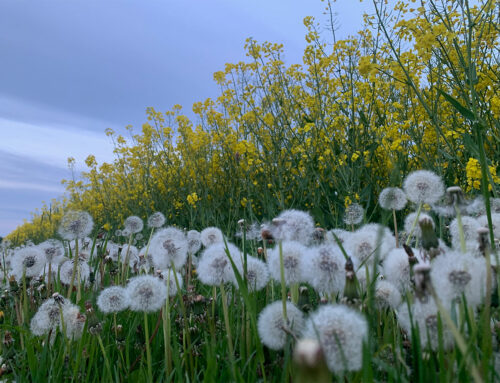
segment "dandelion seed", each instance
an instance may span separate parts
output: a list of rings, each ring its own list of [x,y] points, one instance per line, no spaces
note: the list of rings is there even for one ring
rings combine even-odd
[[[283,304],[280,300],[267,305],[259,315],[257,326],[258,328],[258,333],[262,343],[271,349],[276,350],[283,349],[286,344],[287,338],[292,333],[295,337],[299,337],[303,331],[305,322],[303,313],[294,305],[286,301],[287,321],[284,320],[283,309]]]
[[[188,242],[183,231],[173,227],[169,227],[164,229],[159,230],[153,237],[150,244],[150,250],[153,266],[158,269],[166,269],[173,263],[176,269],[180,269],[186,262],[188,253]]]
[[[282,251],[285,283],[289,286],[293,284],[303,282],[305,278],[303,274],[303,260],[307,251],[307,248],[299,242],[290,241],[282,242]],[[268,265],[271,277],[277,281],[281,281],[280,256],[280,247],[278,246],[268,251]]]
[[[356,225],[362,222],[364,215],[364,210],[362,206],[360,204],[356,203],[351,203],[345,210],[343,219],[345,224],[348,225]]]
[[[313,248],[309,249],[304,258],[304,279],[319,293],[333,294],[343,292],[345,283],[345,259],[337,245],[326,244]]]
[[[417,204],[426,203],[432,205],[438,202],[444,193],[444,185],[442,179],[433,172],[426,170],[418,170],[409,174],[404,181],[403,188],[409,200]]]
[[[358,312],[344,305],[326,305],[319,308],[318,310],[311,314],[306,324],[305,336],[309,338],[318,340],[323,350],[328,367],[331,371],[337,373],[343,371],[355,371],[361,369],[362,363],[362,352],[363,342],[367,341],[368,329],[366,319]]]
[[[112,286],[102,290],[97,300],[97,305],[100,311],[104,313],[114,313],[119,312],[124,310],[129,307],[128,297],[126,293],[126,289],[120,286]]]
[[[148,219],[148,227],[153,228],[159,228],[163,226],[165,224],[166,220],[164,215],[160,212],[156,212],[149,216]]]
[[[125,229],[128,233],[132,233],[133,234],[141,232],[143,229],[143,222],[141,218],[137,216],[130,216],[125,220],[124,225]]]
[[[406,195],[402,189],[395,187],[390,187],[382,190],[379,196],[379,203],[382,208],[386,210],[394,210],[398,211],[403,209],[407,203],[407,199]]]
[[[159,310],[164,304],[167,297],[167,289],[164,283],[159,278],[148,275],[141,275],[143,276],[138,276],[131,279],[126,288],[126,292],[128,299],[130,310],[142,312],[153,312]]]
[[[303,244],[308,244],[310,241],[315,230],[314,221],[308,212],[301,211],[292,209],[284,211],[274,219],[270,228],[272,236],[277,240],[286,241],[292,241],[299,242]]]
[[[59,233],[63,239],[70,240],[76,239],[83,238],[87,236],[91,233],[93,226],[93,221],[91,216],[87,212],[81,211],[77,211],[71,210],[66,213],[63,217],[60,224],[59,229]]]

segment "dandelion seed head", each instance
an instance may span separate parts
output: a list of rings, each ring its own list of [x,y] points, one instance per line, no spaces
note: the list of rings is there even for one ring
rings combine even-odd
[[[65,330],[65,334],[68,339],[72,339],[76,340],[81,338],[86,320],[86,317],[80,312],[80,308],[73,304],[67,304],[62,307],[62,311],[63,319],[64,323],[60,322],[59,325],[61,332]]]
[[[198,262],[197,271],[198,279],[206,285],[217,286],[223,283],[234,281],[234,272],[230,261],[227,255],[226,251],[230,251],[229,252],[233,261],[237,267],[241,264],[241,255],[239,249],[234,245],[227,242],[227,249],[225,243],[218,243],[210,246],[204,250]]]
[[[143,229],[144,224],[142,219],[140,217],[136,216],[130,216],[125,220],[124,225],[124,227],[127,232],[131,234],[140,233]]]
[[[201,233],[196,230],[191,230],[187,232],[188,249],[188,253],[192,255],[197,253],[201,248],[202,244],[201,237]]]
[[[18,281],[22,279],[24,273],[27,278],[38,276],[43,269],[47,261],[45,254],[39,247],[29,246],[15,251],[11,259],[11,263],[12,275]]]
[[[405,232],[409,235],[413,227],[412,237],[414,237],[420,239],[422,235],[422,232],[418,223],[418,221],[414,226],[414,222],[417,216],[417,212],[413,212],[413,213],[408,214],[404,222],[404,228]],[[423,219],[429,220],[432,224],[433,229],[435,227],[434,220],[429,215],[424,213],[420,213],[419,217],[419,221]]]
[[[407,199],[406,195],[402,189],[395,187],[390,187],[382,190],[379,196],[379,202],[381,207],[386,210],[394,210],[398,211],[403,209],[407,203]]]
[[[119,312],[124,310],[129,307],[128,297],[126,293],[126,289],[120,286],[111,286],[101,291],[98,297],[97,301],[97,305],[100,311],[106,314]]]
[[[174,227],[170,227],[159,230],[153,237],[150,244],[150,251],[154,268],[165,269],[171,266],[172,262],[176,269],[180,269],[186,262],[188,253],[188,241],[185,236],[184,232]]]
[[[360,204],[356,203],[351,203],[345,210],[343,219],[345,224],[348,225],[356,225],[362,222],[364,215],[364,209]]]
[[[148,217],[148,227],[153,228],[159,228],[163,226],[165,224],[166,220],[165,215],[160,212],[156,212],[154,213]]]
[[[395,285],[388,281],[384,280],[377,280],[375,287],[375,298],[377,307],[381,309],[388,308],[396,309],[400,305],[401,301],[401,295],[399,291]]]
[[[386,279],[398,288],[401,293],[403,293],[409,290],[411,286],[410,271],[410,266],[408,256],[404,249],[400,248],[395,248],[390,251],[383,263],[383,274]],[[418,254],[418,250],[413,249],[414,254]]]
[[[279,214],[272,222],[270,228],[272,236],[277,240],[286,241],[296,241],[304,244],[308,244],[312,238],[313,233],[315,229],[314,221],[308,212],[291,209],[292,210],[286,210]]]
[[[491,216],[494,235],[495,239],[500,239],[500,213],[492,213]],[[477,219],[480,225],[488,228],[488,220],[486,215],[482,215],[477,218]]]
[[[88,287],[90,274],[90,269],[89,265],[85,262],[78,262],[77,260],[78,264],[76,269],[76,273],[74,279],[74,285],[78,285],[78,281]],[[65,262],[61,265],[59,273],[60,281],[65,285],[70,285],[73,274],[74,262],[76,261],[73,259]]]
[[[167,297],[167,289],[165,283],[158,278],[150,275],[142,275],[131,278],[126,288],[126,292],[128,299],[130,310],[138,312],[154,312],[159,310],[164,304]]]
[[[330,244],[325,244],[318,247],[312,248],[307,251],[304,258],[304,278],[317,292],[329,294],[339,293],[344,290],[345,282],[345,259],[338,246]]]
[[[71,211],[66,212],[61,221],[58,232],[63,239],[68,240],[72,240],[78,238],[83,238],[87,236],[91,233],[93,226],[93,220],[89,213],[82,211],[69,210]]]
[[[302,334],[305,322],[303,313],[294,305],[286,301],[287,321],[284,320],[283,311],[283,306],[282,301],[276,301],[266,306],[259,315],[257,326],[258,328],[258,333],[262,343],[269,348],[273,350],[278,350],[283,349],[286,344],[288,335],[287,331],[291,332],[298,337]]]
[[[257,258],[251,256],[247,256],[247,285],[249,291],[259,291],[264,288],[267,284],[270,278],[268,268],[266,263]],[[243,276],[244,272],[244,268],[243,263],[237,263],[237,268],[239,272]],[[238,288],[238,284],[236,278],[233,278],[233,284]]]
[[[38,246],[44,253],[46,257],[47,262],[57,264],[64,258],[65,250],[63,244],[59,241],[55,239],[50,239],[45,241],[38,245]]]
[[[444,194],[444,185],[442,179],[432,171],[424,170],[418,170],[409,174],[404,181],[403,188],[407,196],[408,200],[418,204],[421,203],[425,203],[432,205],[438,202]]]
[[[70,304],[70,302],[61,296],[58,296],[57,299],[51,298],[47,299],[39,308],[31,320],[30,325],[30,329],[34,336],[41,336],[47,333],[51,330],[56,329],[59,325],[61,317],[61,309],[66,305]]]
[[[306,324],[305,336],[318,340],[323,350],[328,367],[331,371],[337,373],[343,371],[355,371],[361,369],[362,363],[362,350],[363,342],[367,340],[368,328],[366,320],[360,313],[344,305],[329,305],[322,306],[317,310],[311,314]]]
[[[215,227],[208,227],[201,231],[201,238],[200,238],[203,245],[203,246],[208,247],[214,244],[220,243],[224,242],[224,237],[221,230],[219,228]]]
[[[307,249],[304,245],[299,242],[291,241],[282,242],[282,251],[284,270],[284,278],[287,285],[303,282],[305,280],[303,271],[304,269],[303,262]],[[281,281],[280,260],[280,247],[276,245],[273,249],[268,251],[268,265],[271,277],[277,281]]]
[[[181,274],[177,272],[174,275],[174,270],[169,269],[159,271],[159,276],[160,280],[164,281],[165,285],[166,285],[167,289],[168,296],[173,296],[177,295],[178,291],[177,283],[175,278],[177,277],[178,284],[180,289],[184,288],[183,287],[183,279]]]
[[[331,229],[333,230],[329,230],[326,234],[326,242],[336,245],[337,245],[337,240],[336,242],[335,235],[337,238],[341,243],[342,244],[346,243],[349,239],[351,234],[351,232],[343,229]]]
[[[351,234],[348,241],[344,246],[347,251],[355,258],[354,263],[357,264],[373,264],[378,251],[379,260],[383,260],[387,255],[395,246],[395,239],[391,232],[387,228],[377,224],[368,224],[363,226]]]
[[[462,216],[461,218],[464,238],[466,242],[468,242],[471,247],[475,248],[478,244],[477,240],[478,238],[477,230],[482,226],[475,218],[468,216]],[[454,249],[460,249],[460,229],[457,218],[454,218],[450,224],[449,228],[451,236],[451,244]]]

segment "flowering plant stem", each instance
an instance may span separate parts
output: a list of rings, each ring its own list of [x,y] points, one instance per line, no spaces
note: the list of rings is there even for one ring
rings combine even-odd
[[[149,336],[148,317],[147,312],[144,312],[144,321],[145,337],[145,341],[147,360],[147,362],[148,382],[153,383],[152,364],[151,351],[149,341]]]
[[[229,356],[233,378],[236,382],[236,374],[234,356],[234,349],[232,340],[230,323],[227,302],[227,298],[223,282],[220,285],[222,305],[223,305],[223,311],[226,330],[227,334],[228,346]]]
[[[74,262],[72,275],[70,283],[67,294],[67,298],[69,299],[71,295],[73,289],[76,273],[77,273],[78,261],[79,254],[78,253],[79,249],[78,248],[78,238],[76,238],[75,241],[75,253],[73,258],[73,262]]]

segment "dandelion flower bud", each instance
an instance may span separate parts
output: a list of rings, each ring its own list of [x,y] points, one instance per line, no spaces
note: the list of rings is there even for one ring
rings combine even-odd
[[[213,227],[209,227],[202,230],[201,234],[201,238],[200,238],[203,245],[203,246],[208,247],[214,244],[223,242],[224,241],[224,237],[221,230],[219,228]]]
[[[402,189],[395,187],[390,187],[382,190],[379,196],[379,202],[381,207],[386,210],[394,210],[398,211],[403,209],[407,203],[407,199],[406,195]]]
[[[119,312],[124,310],[128,307],[129,303],[127,299],[126,289],[120,286],[112,286],[102,290],[97,300],[97,305],[100,311],[104,313],[114,313]]]
[[[79,238],[83,238],[87,236],[91,233],[93,226],[93,220],[91,216],[87,212],[70,210],[63,217],[60,224],[58,231],[62,238],[67,240],[71,240]]]
[[[258,329],[258,333],[262,343],[269,348],[275,350],[283,349],[286,344],[287,338],[289,335],[297,337],[301,335],[303,331],[305,322],[303,313],[294,305],[286,301],[287,321],[284,320],[283,309],[283,305],[282,301],[276,301],[266,306],[260,314],[257,325]]]
[[[318,340],[322,348],[328,366],[331,371],[337,373],[343,371],[355,371],[361,369],[362,365],[362,352],[363,342],[367,340],[368,328],[366,320],[360,313],[344,305],[325,305],[310,315],[306,325],[305,336]]]
[[[303,274],[304,268],[303,264],[305,255],[307,251],[307,248],[299,242],[289,241],[281,243],[284,271],[284,277],[286,285],[290,285],[301,282],[305,279]],[[280,246],[275,246],[273,249],[268,251],[268,265],[271,277],[277,281],[281,281],[280,256]]]
[[[343,219],[345,224],[350,225],[356,225],[362,222],[364,214],[364,210],[362,206],[361,205],[357,203],[353,203],[346,208],[344,213],[344,217]]]
[[[164,215],[160,212],[156,212],[154,213],[148,217],[148,227],[153,228],[158,228],[162,227],[165,223],[166,220]]]
[[[125,229],[128,233],[133,234],[138,233],[142,231],[144,225],[142,220],[140,217],[136,216],[130,216],[125,220],[124,225]]]
[[[282,212],[274,219],[270,228],[272,236],[277,240],[286,241],[296,241],[304,244],[308,244],[312,237],[312,235],[315,229],[314,222],[309,213],[302,211],[290,209]]]
[[[151,312],[158,311],[163,305],[167,297],[167,289],[164,283],[159,278],[149,275],[136,276],[138,277],[131,278],[126,288],[126,292],[128,299],[130,310],[141,312]]]
[[[409,200],[420,205],[420,203],[434,204],[440,200],[444,193],[444,185],[442,179],[432,171],[424,170],[418,170],[409,174],[404,181],[403,188]]]
[[[409,236],[411,233],[411,236],[416,238],[419,239],[421,238],[422,234],[420,227],[417,223],[413,224],[417,216],[417,212],[413,212],[413,213],[408,214],[406,218],[405,217],[404,226],[405,231]],[[432,223],[434,228],[434,222],[430,216],[424,213],[420,213],[419,218],[419,220],[423,218],[428,218]],[[412,230],[413,227],[413,232]]]

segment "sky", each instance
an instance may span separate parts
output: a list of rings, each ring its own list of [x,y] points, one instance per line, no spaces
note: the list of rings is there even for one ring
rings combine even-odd
[[[0,236],[4,236],[30,217],[30,213],[52,199],[61,197],[65,190],[60,180],[72,177],[67,165],[67,157],[76,158],[76,172],[85,169],[83,161],[90,154],[94,154],[99,163],[113,161],[112,144],[104,132],[107,127],[121,133],[128,124],[138,128],[146,121],[145,110],[151,106],[160,111],[170,110],[174,104],[181,104],[189,117],[193,103],[218,96],[218,89],[213,80],[213,73],[223,69],[225,63],[245,60],[244,44],[247,37],[284,44],[286,64],[301,63],[306,31],[302,21],[305,16],[313,16],[326,26],[325,4],[319,0],[74,0],[43,1],[3,0],[0,5]],[[360,29],[363,12],[370,11],[370,5],[356,0],[337,0],[333,5],[337,18],[337,38],[344,38]]]

